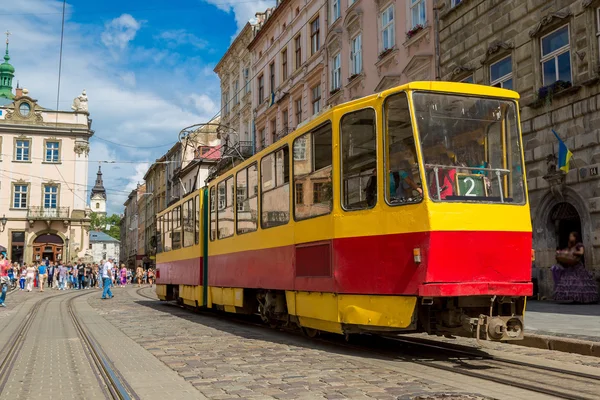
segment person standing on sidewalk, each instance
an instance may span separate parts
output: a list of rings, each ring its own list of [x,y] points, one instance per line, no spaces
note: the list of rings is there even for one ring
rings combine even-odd
[[[10,279],[8,275],[8,270],[10,266],[10,262],[6,258],[5,253],[0,253],[0,285],[2,286],[1,290],[0,299],[0,307],[6,307],[5,302],[6,295],[8,288],[9,283],[10,285]]]
[[[85,281],[84,283],[85,277],[85,264],[84,264],[82,259],[78,259],[77,269],[78,289],[81,290],[85,288]]]
[[[65,290],[65,287],[68,274],[67,268],[61,262],[59,265],[57,273],[58,275],[58,289],[61,290]]]
[[[47,286],[50,290],[53,286],[53,283],[55,271],[55,267],[54,262],[51,262],[48,268],[48,286]]]
[[[102,270],[103,290],[102,299],[113,298],[113,295],[110,289],[112,283],[113,275],[113,265],[112,263],[113,259],[109,258],[107,262],[103,265]]]
[[[35,268],[34,264],[31,264],[27,267],[26,272],[26,278],[27,286],[26,284],[27,290],[28,292],[32,292],[33,286],[35,279],[36,268]]]
[[[48,277],[47,271],[48,267],[45,263],[43,263],[39,265],[38,270],[38,276],[39,286],[40,292],[44,292],[44,285],[47,281]]]
[[[27,265],[24,263],[19,272],[20,274],[19,284],[20,286],[20,291],[21,291],[25,290],[26,276],[27,272],[26,271]]]

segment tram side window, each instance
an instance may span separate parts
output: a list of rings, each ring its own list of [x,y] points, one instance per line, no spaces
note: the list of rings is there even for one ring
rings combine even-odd
[[[194,200],[190,199],[182,205],[183,209],[183,246],[186,247],[192,246],[194,243],[195,224],[194,223]]]
[[[264,229],[287,224],[289,221],[290,208],[289,189],[289,150],[287,146],[264,157],[261,161],[261,227]]]
[[[173,208],[173,225],[172,236],[173,250],[181,249],[182,244],[182,237],[181,214],[181,206]]]
[[[163,216],[157,218],[156,225],[156,232],[155,236],[156,244],[156,249],[157,253],[162,253],[163,251],[162,245],[163,243],[163,228],[162,230],[163,222]]]
[[[388,98],[385,103],[384,108],[386,134],[385,139],[386,148],[385,165],[385,189],[386,201],[391,205],[398,205],[421,202],[423,193],[415,144],[407,95],[406,93],[398,93]]]
[[[218,239],[224,239],[233,236],[234,214],[233,208],[234,186],[233,177],[231,177],[221,182],[217,185],[218,197],[218,213],[217,217],[218,233]]]
[[[258,196],[257,173],[257,165],[254,164],[249,167],[238,172],[236,178],[236,187],[237,197],[236,214],[237,220],[236,230],[238,234],[242,234],[255,231],[257,230],[258,216]]]
[[[166,213],[165,212],[164,217],[164,251],[167,252],[172,250],[172,211],[170,211]]]
[[[215,188],[214,186],[210,188],[210,240],[213,241],[216,239],[216,231],[217,227],[216,220],[216,201]]]
[[[293,150],[294,174],[294,215],[296,220],[302,220],[331,213],[333,203],[332,184],[332,124],[328,122],[311,132],[299,137],[294,141]]]
[[[365,109],[347,114],[341,119],[342,174],[342,205],[345,210],[356,210],[373,208],[377,202],[377,195],[376,124],[375,110],[371,109]]]
[[[200,209],[199,196],[197,195],[195,196],[194,209],[194,213],[195,217],[194,222],[194,240],[195,244],[199,244],[200,221]]]

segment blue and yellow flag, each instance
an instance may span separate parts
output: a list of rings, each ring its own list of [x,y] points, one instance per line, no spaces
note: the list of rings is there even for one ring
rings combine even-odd
[[[566,145],[556,132],[557,131],[551,130],[559,141],[558,160],[558,168],[566,173],[570,172],[569,171],[569,166],[570,160],[573,154],[567,147]]]
[[[272,107],[270,106],[274,105],[275,101],[275,93],[273,92],[272,91],[269,98],[269,102],[268,107]]]

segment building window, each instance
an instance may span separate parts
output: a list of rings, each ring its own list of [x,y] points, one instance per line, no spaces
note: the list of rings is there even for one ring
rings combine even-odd
[[[463,1],[461,0],[451,0],[451,7],[454,7],[458,5]]]
[[[331,186],[332,174],[332,124],[327,122],[314,130],[294,140],[294,188],[296,192],[293,197],[296,201],[294,209],[295,220],[301,220],[331,213],[333,203]]]
[[[394,9],[394,5],[391,5],[382,12],[381,17],[381,23],[382,29],[381,33],[382,47],[382,51],[384,51],[394,47],[395,43],[395,32]]]
[[[223,102],[224,114],[226,115],[228,114],[230,109],[229,104],[229,93],[228,91],[223,93]]]
[[[286,109],[285,108],[282,112],[282,121],[283,129],[287,135],[288,132],[289,126],[288,110]]]
[[[277,124],[276,123],[276,119],[273,119],[271,122],[271,130],[272,142],[270,143],[275,143],[277,140],[277,133],[276,128]]]
[[[238,91],[239,93],[239,80],[236,80],[234,83],[234,104],[238,104],[240,103],[239,96]]]
[[[263,103],[265,99],[264,84],[264,76],[265,75],[261,74],[258,79],[258,103],[261,104]]]
[[[321,86],[320,84],[312,88],[312,109],[313,115],[317,114],[320,112],[321,108]]]
[[[250,86],[249,67],[245,67],[247,68],[244,68],[244,79],[245,85],[244,94],[246,94],[250,93]]]
[[[302,63],[302,58],[301,39],[301,35],[299,35],[294,39],[295,45],[295,69],[299,69],[301,67]]]
[[[313,55],[320,50],[320,38],[319,31],[320,33],[319,24],[319,16],[317,16],[311,23],[311,55]]]
[[[28,185],[24,184],[13,184],[13,208],[19,209],[23,209],[27,208],[28,200]]]
[[[15,146],[15,161],[30,161],[30,153],[31,139],[17,139]]]
[[[44,208],[49,209],[55,209],[57,208],[58,196],[58,187],[54,185],[44,185]]]
[[[351,69],[351,74],[354,75],[362,73],[362,36],[363,35],[359,34],[351,40],[351,51],[350,55],[351,63],[350,61]]]
[[[470,75],[466,77],[459,82],[468,83],[472,83],[470,84],[474,83],[474,80],[473,75]]]
[[[103,246],[103,250],[106,250],[107,248],[107,246],[104,242]]]
[[[59,155],[60,143],[57,141],[46,141],[45,144],[46,144],[45,153],[45,161],[48,162],[59,162]]]
[[[259,130],[259,136],[258,141],[259,147],[260,149],[264,149],[266,147],[265,144],[265,128],[263,128]]]
[[[490,65],[490,84],[493,86],[513,90],[512,69],[512,58],[513,57],[509,56]]]
[[[275,84],[276,86],[275,77],[275,63],[273,62],[269,65],[270,73],[270,95],[272,95],[275,91]]]
[[[541,57],[543,80],[543,86],[547,86],[559,81],[571,82],[571,65],[570,52],[569,29],[569,24],[558,29],[541,38]]]
[[[295,108],[296,122],[296,126],[298,126],[302,121],[302,99],[300,98],[295,101]]]
[[[340,89],[341,85],[341,53],[337,53],[332,59],[331,68],[331,83],[332,81],[331,90],[334,91]]]
[[[340,0],[332,0],[332,20],[331,18],[332,23],[339,19],[341,15],[340,4]]]
[[[287,48],[282,51],[281,55],[282,75],[282,81],[286,81],[288,77],[288,59]]]
[[[419,25],[425,26],[426,22],[426,0],[410,0],[411,16],[411,29]]]
[[[95,206],[96,209],[99,209],[100,207],[100,203],[96,203]]]

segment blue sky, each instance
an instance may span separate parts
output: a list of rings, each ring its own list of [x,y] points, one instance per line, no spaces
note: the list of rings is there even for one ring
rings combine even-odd
[[[121,213],[128,192],[140,182],[150,163],[168,150],[170,146],[151,147],[175,143],[180,130],[187,126],[207,121],[218,112],[220,105],[219,81],[213,70],[235,35],[255,13],[273,5],[274,0],[151,0],[105,1],[72,0],[67,2],[62,78],[59,108],[69,110],[73,99],[86,88],[95,137],[91,140],[90,160],[117,160],[116,164],[102,164],[109,201],[109,212]],[[11,62],[16,68],[16,78],[42,106],[54,109],[56,105],[61,24],[62,0],[17,0],[0,9],[0,32],[11,30]],[[88,184],[93,185],[98,164],[91,162],[89,166],[90,175]],[[117,146],[99,138],[121,143]]]

